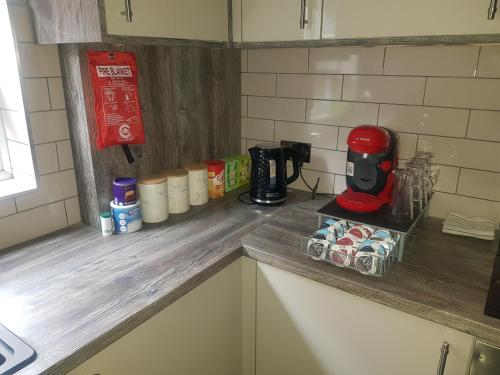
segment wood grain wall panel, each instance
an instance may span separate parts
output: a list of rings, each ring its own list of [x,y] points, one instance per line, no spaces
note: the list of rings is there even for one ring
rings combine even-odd
[[[71,133],[75,145],[74,152],[83,221],[95,227],[99,227],[99,212],[108,209],[111,198],[111,182],[115,176],[139,176],[157,172],[167,168],[177,167],[188,162],[193,162],[239,152],[240,144],[240,50],[156,46],[134,44],[126,45],[92,44],[80,45],[60,45],[60,52]],[[87,49],[102,50],[126,50],[136,53],[139,75],[139,89],[146,135],[146,144],[130,146],[137,161],[130,166],[119,146],[98,151],[95,142],[95,132],[96,126],[92,88],[85,53]]]

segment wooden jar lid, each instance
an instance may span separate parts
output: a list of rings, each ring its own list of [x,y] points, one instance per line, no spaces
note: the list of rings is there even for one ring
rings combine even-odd
[[[161,172],[162,177],[163,176],[170,177],[177,177],[186,176],[188,173],[188,171],[184,169],[176,168],[172,169],[168,169]]]
[[[183,166],[183,169],[190,171],[205,170],[209,169],[208,168],[208,166],[204,163],[191,163]]]
[[[158,174],[154,175],[145,176],[138,178],[138,183],[144,185],[152,185],[159,184],[163,183],[167,181],[167,176],[165,175]]]

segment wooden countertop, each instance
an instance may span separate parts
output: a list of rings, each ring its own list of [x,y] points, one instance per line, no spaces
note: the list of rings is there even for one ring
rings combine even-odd
[[[145,225],[142,230],[131,234],[103,237],[99,231],[83,226],[67,230],[40,240],[13,248],[0,255],[0,322],[34,348],[38,356],[35,362],[21,370],[18,374],[64,374],[86,360],[166,307],[241,256],[241,237],[256,227],[277,208],[245,205],[237,201],[237,191],[219,200],[212,200],[205,206],[191,208],[188,213],[170,216],[166,223],[155,225]],[[295,199],[304,200],[307,196],[298,192],[289,195],[290,205]]]
[[[384,277],[365,276],[352,270],[338,267],[313,260],[302,254],[300,248],[302,236],[311,234],[317,225],[317,216],[311,208],[320,208],[325,202],[315,201],[284,208],[276,212],[271,219],[243,238],[244,254],[257,260],[322,283],[408,313],[473,335],[495,345],[500,345],[500,320],[486,316],[483,312],[492,271],[496,251],[494,242],[442,234],[442,219],[428,218],[418,226],[414,233],[407,241],[403,262],[395,262]]]
[[[311,232],[317,223],[314,211],[326,203],[331,197],[310,201],[308,193],[292,192],[287,204],[279,208],[244,205],[236,200],[237,191],[220,200],[212,201],[206,206],[193,208],[186,214],[172,215],[165,224],[147,225],[137,233],[107,237],[88,227],[80,226],[11,249],[0,254],[0,322],[37,350],[37,360],[22,370],[18,374],[62,374],[77,366],[154,315],[245,253],[258,260],[389,306],[475,335],[494,344],[500,344],[500,321],[482,315],[494,254],[491,243],[440,234],[440,223],[431,219],[421,227],[413,240],[408,243],[405,260],[402,264],[394,264],[383,279],[360,275],[355,272],[316,262],[300,254],[300,236]]]

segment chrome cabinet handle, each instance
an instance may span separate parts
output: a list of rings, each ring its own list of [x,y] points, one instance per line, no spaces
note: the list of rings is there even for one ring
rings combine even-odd
[[[443,375],[444,373],[447,358],[449,351],[449,343],[445,341],[444,341],[441,348],[441,353],[437,371],[437,375]]]
[[[301,0],[300,18],[299,22],[299,26],[301,30],[305,29],[305,25],[308,24],[308,20],[306,20],[306,0]]]
[[[133,19],[133,16],[131,4],[131,0],[124,0],[125,10],[121,12],[121,15],[126,17],[126,22],[127,22],[131,23]]]
[[[497,0],[491,0],[490,2],[490,6],[489,6],[487,14],[488,14],[487,17],[488,20],[492,20],[494,19],[497,8]]]

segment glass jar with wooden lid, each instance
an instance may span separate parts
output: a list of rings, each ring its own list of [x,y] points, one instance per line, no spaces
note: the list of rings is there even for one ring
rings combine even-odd
[[[190,207],[189,202],[188,179],[188,171],[178,168],[173,169],[169,169],[162,172],[161,171],[161,175],[167,177],[167,181],[168,201],[169,213],[173,214],[177,214],[187,212]]]
[[[169,210],[168,205],[168,196],[167,177],[162,175],[151,175],[138,178],[138,190],[141,201],[142,209],[143,221],[147,223],[157,223],[162,222],[168,219]]]
[[[183,166],[184,169],[188,171],[189,199],[190,205],[196,206],[199,205],[203,205],[207,203],[209,199],[208,194],[208,166],[204,163],[191,163]]]

